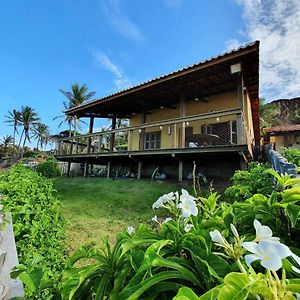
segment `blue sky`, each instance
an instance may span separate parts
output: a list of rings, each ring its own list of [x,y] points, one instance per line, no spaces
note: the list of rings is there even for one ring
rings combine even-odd
[[[11,133],[11,129],[4,124],[4,116],[8,110],[20,109],[22,105],[29,105],[36,109],[44,123],[50,126],[52,134],[64,129],[58,129],[58,121],[52,121],[53,117],[61,115],[63,96],[57,89],[69,90],[72,82],[86,83],[91,91],[95,91],[98,98],[113,92],[210,57],[237,46],[261,38],[261,95],[270,100],[281,97],[294,97],[300,95],[300,66],[298,57],[300,52],[300,8],[299,1],[293,0],[287,1],[279,0],[269,1],[247,0],[213,0],[209,1],[195,0],[74,0],[25,0],[0,0],[0,64],[1,68],[0,77],[1,88],[0,103],[0,137]]]

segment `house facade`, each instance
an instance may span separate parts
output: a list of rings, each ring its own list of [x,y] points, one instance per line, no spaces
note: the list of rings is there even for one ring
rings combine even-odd
[[[272,144],[274,148],[277,152],[282,153],[284,152],[284,148],[292,148],[300,150],[300,124],[284,124],[286,125],[281,125],[273,127],[265,128],[264,131],[265,134],[264,139],[264,143],[267,144]]]
[[[94,100],[68,110],[66,114],[79,118],[89,118],[89,133],[84,135],[61,138],[57,142],[56,156],[58,160],[67,161],[70,167],[72,162],[85,164],[84,172],[87,177],[93,165],[107,165],[107,176],[115,176],[120,168],[126,167],[136,173],[138,178],[151,176],[157,171],[164,173],[169,177],[177,177],[180,182],[188,176],[196,165],[199,172],[203,173],[208,176],[230,177],[235,169],[239,168],[253,156],[253,148],[260,142],[259,125],[259,104],[258,100],[259,64],[259,41],[222,54],[218,56],[146,82],[128,89],[121,91],[98,100]],[[94,132],[94,118],[111,118],[111,125],[109,129],[101,132]],[[128,125],[124,127],[121,120],[129,120]]]

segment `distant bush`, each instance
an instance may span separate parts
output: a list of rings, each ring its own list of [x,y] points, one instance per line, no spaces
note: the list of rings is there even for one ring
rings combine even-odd
[[[50,178],[60,176],[60,171],[58,167],[57,162],[53,160],[46,160],[46,161],[37,165],[36,170],[39,174],[48,178]]]
[[[65,254],[64,247],[64,235],[65,231],[64,222],[61,213],[60,203],[54,195],[55,191],[51,182],[30,169],[20,164],[0,174],[0,194],[4,197],[3,201],[5,209],[11,211],[13,220],[14,232],[20,265],[17,270],[14,271],[14,275],[19,277],[25,283],[26,295],[26,299],[52,299],[56,293],[58,282],[61,272],[64,267]]]
[[[227,188],[224,193],[225,199],[230,202],[239,201],[243,201],[251,197],[255,194],[258,193],[262,194],[266,196],[271,194],[272,190],[272,185],[273,183],[271,174],[262,173],[269,168],[269,164],[263,164],[255,162],[256,163],[250,163],[247,170],[242,170],[236,171],[231,179],[233,185]]]
[[[300,166],[300,150],[291,148],[285,148],[284,151],[284,156],[289,162],[298,165],[296,166]]]

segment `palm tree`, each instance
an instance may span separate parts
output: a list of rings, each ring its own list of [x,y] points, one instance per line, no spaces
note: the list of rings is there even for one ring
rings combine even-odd
[[[50,131],[48,126],[42,123],[38,123],[34,125],[33,130],[33,136],[37,141],[37,149],[38,151],[40,145],[41,149],[42,150],[43,150],[43,146],[46,146],[50,139]]]
[[[85,83],[81,86],[80,87],[79,83],[75,83],[71,85],[71,92],[67,92],[61,89],[58,90],[65,95],[68,98],[72,105],[72,107],[78,106],[79,105],[93,97],[95,94],[95,92],[88,92],[88,88]]]
[[[19,148],[21,143],[23,135],[24,135],[23,145],[22,156],[24,152],[24,148],[25,146],[26,140],[30,142],[30,133],[33,129],[36,124],[38,124],[40,119],[34,109],[28,106],[23,106],[21,110],[21,114],[20,121],[21,125],[23,128],[21,135],[21,137],[19,143]]]
[[[1,140],[1,146],[3,150],[5,155],[7,156],[9,153],[9,147],[13,142],[13,137],[11,135],[8,135],[4,136]],[[13,150],[14,152],[14,148],[13,146]]]
[[[69,137],[73,136],[72,135],[72,130],[73,128],[73,133],[75,133],[77,128],[80,129],[80,122],[86,124],[85,122],[79,119],[75,116],[71,116],[66,114],[58,116],[57,116],[52,119],[54,120],[59,119],[63,118],[63,119],[59,124],[58,126],[61,127],[63,123],[67,123],[69,130]],[[74,107],[71,103],[72,102],[66,103],[68,102],[63,101],[64,109],[63,111],[70,109]]]
[[[67,97],[69,101],[68,103],[64,101],[63,104],[64,106],[64,110],[68,110],[83,103],[83,102],[88,100],[94,96],[96,92],[88,92],[88,88],[85,83],[81,86],[77,83],[75,83],[71,85],[71,92],[67,92],[61,89],[58,90]],[[60,122],[59,127],[64,123],[67,123],[69,128],[69,136],[72,136],[71,131],[73,127],[75,133],[76,129],[76,128],[80,128],[79,126],[79,122],[85,123],[75,116],[70,116],[67,115],[63,116],[58,116],[53,119],[54,120],[58,119],[59,118],[64,118],[64,120]]]
[[[20,112],[14,109],[12,110],[14,111],[8,111],[8,115],[4,116],[8,119],[4,122],[11,124],[12,127],[13,125],[13,145],[15,146],[16,143],[15,139],[16,135],[16,132],[18,135],[18,131],[17,127],[20,126],[20,122],[21,114]],[[13,152],[15,151],[15,147],[14,148]]]
[[[13,143],[13,137],[11,135],[8,135],[4,136],[1,140],[2,146],[7,148],[9,145]]]
[[[282,123],[280,119],[279,118],[279,110],[277,106],[273,104],[267,103],[265,103],[265,99],[264,98],[260,98],[260,124],[262,133],[263,135],[263,128],[271,127],[279,125]]]

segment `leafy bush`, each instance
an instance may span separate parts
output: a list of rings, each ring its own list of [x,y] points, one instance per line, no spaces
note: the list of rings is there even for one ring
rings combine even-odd
[[[224,193],[225,199],[229,202],[239,201],[243,201],[253,196],[254,194],[259,193],[267,196],[271,194],[272,190],[273,180],[271,175],[263,172],[270,167],[268,165],[255,162],[256,163],[250,163],[247,170],[242,170],[236,171],[234,175],[231,179],[233,185],[226,189]]]
[[[58,287],[58,283],[61,271],[63,270],[65,257],[64,252],[64,222],[61,215],[59,202],[54,195],[55,191],[50,181],[22,165],[16,165],[7,171],[0,174],[0,192],[3,196],[6,209],[10,210],[12,214],[16,244],[19,258],[20,265],[14,273],[14,276],[19,276],[25,284],[27,299],[52,299]]]
[[[285,148],[284,151],[284,155],[289,162],[294,164],[298,166],[300,166],[300,150],[291,148]]]
[[[69,260],[63,273],[61,295],[63,299],[73,300],[88,299],[132,300],[141,299],[174,299],[178,300],[197,299],[296,299],[295,293],[300,293],[300,279],[297,273],[300,265],[300,258],[294,253],[300,253],[300,208],[298,204],[300,198],[299,179],[292,179],[289,175],[281,176],[271,169],[259,174],[271,181],[273,175],[276,180],[276,190],[271,191],[269,195],[257,194],[245,202],[235,202],[231,204],[219,201],[219,195],[212,193],[206,198],[202,197],[194,198],[185,191],[166,194],[159,198],[153,205],[153,209],[163,209],[169,212],[169,217],[165,220],[158,220],[157,216],[153,217],[151,225],[141,225],[135,229],[130,227],[119,236],[113,248],[105,241],[103,249],[84,247],[76,252]],[[279,242],[279,238],[286,242],[287,246]],[[278,237],[272,237],[273,231]],[[264,226],[267,221],[270,227]],[[260,170],[262,166],[254,166]],[[254,257],[259,263],[253,262]],[[253,253],[245,255],[249,251]],[[292,247],[293,252],[288,247]]]
[[[50,178],[60,176],[60,171],[58,167],[57,162],[53,160],[47,160],[37,165],[36,170],[37,172],[43,176]]]

